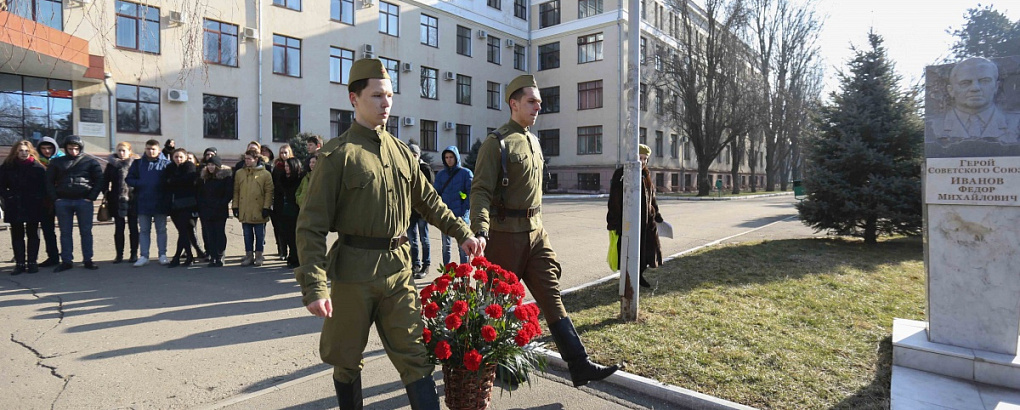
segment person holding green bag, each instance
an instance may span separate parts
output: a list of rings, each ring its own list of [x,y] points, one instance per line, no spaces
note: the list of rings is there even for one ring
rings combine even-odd
[[[656,267],[662,264],[662,254],[658,234],[657,223],[663,222],[655,196],[655,188],[652,184],[651,176],[647,166],[647,161],[651,151],[650,146],[639,144],[639,158],[642,164],[641,209],[641,230],[640,261],[639,265],[640,279],[639,283],[643,287],[651,287],[650,283],[644,278],[643,274],[648,267]],[[610,232],[611,242],[615,232],[616,238],[615,250],[616,262],[611,261],[614,252],[610,249],[609,262],[611,267],[619,268],[619,262],[620,246],[619,237],[622,233],[623,195],[623,167],[616,169],[610,183],[610,193],[608,201],[607,228]]]

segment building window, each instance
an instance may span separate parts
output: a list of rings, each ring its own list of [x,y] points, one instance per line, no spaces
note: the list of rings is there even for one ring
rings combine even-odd
[[[642,144],[647,145],[647,129],[643,127],[642,127],[640,128],[639,129],[639,143]]]
[[[467,56],[471,56],[471,29],[457,25],[457,53],[463,55]]]
[[[238,43],[238,26],[236,25],[205,19],[204,22],[204,62],[237,67]]]
[[[292,10],[301,11],[301,0],[273,0],[273,5],[278,6],[284,7]]]
[[[501,63],[500,48],[500,38],[489,35],[487,41],[487,54],[488,62],[493,63],[498,65]]]
[[[498,10],[501,10],[501,0],[487,0],[487,5]]]
[[[161,134],[161,127],[160,89],[156,88],[123,84],[118,84],[116,89],[117,105],[117,131],[150,134]]]
[[[558,180],[558,174],[554,173],[549,173],[547,182],[546,186],[547,190],[555,190],[559,189]]]
[[[578,173],[578,189],[586,191],[598,191],[601,189],[600,178],[600,173]]]
[[[487,82],[487,108],[496,110],[500,110],[500,84],[495,82]]]
[[[665,174],[661,172],[657,173],[656,174],[656,184],[655,186],[660,189],[665,187]]]
[[[559,24],[560,22],[560,0],[553,0],[539,5],[539,9],[540,19],[539,24],[539,28],[543,28]]]
[[[655,95],[654,99],[655,111],[657,115],[662,115],[664,111],[663,104],[663,92],[661,88],[655,88]]]
[[[238,109],[236,97],[229,97],[204,94],[203,99],[204,138],[219,139],[238,139],[238,126],[237,115]]]
[[[679,186],[679,173],[672,173],[671,176],[671,185],[672,191],[676,192],[678,190]]]
[[[539,46],[539,71],[549,69],[557,68],[560,66],[559,49],[559,42],[556,42]]]
[[[578,3],[578,18],[584,18],[594,16],[603,13],[603,0],[580,0]]]
[[[514,45],[514,68],[518,70],[526,71],[526,60],[525,47],[521,45]]]
[[[457,145],[459,152],[467,154],[471,149],[471,126],[464,124],[456,124],[456,131]]]
[[[457,85],[456,102],[459,104],[471,105],[471,89],[472,77],[458,74],[457,77]]]
[[[390,116],[387,121],[386,126],[386,131],[390,134],[396,138],[399,138],[400,116]]]
[[[514,16],[520,19],[527,20],[527,7],[526,0],[514,0]]]
[[[420,138],[421,140],[421,149],[425,151],[430,151],[434,152],[438,151],[437,130],[438,121],[426,120],[421,120]]]
[[[684,150],[684,158],[685,160],[689,160],[692,158],[690,153],[691,145],[689,141],[685,141],[683,144]]]
[[[23,139],[28,139],[36,143],[44,136],[53,137],[58,141],[62,141],[63,137],[72,134],[73,117],[72,112],[72,101],[73,93],[71,81],[23,76],[14,74],[0,73],[0,127],[0,146],[10,146]]]
[[[158,54],[160,51],[160,8],[118,0],[116,0],[116,47]]]
[[[438,47],[438,37],[439,33],[438,28],[438,19],[422,13],[420,23],[420,43],[433,47]]]
[[[560,91],[558,86],[554,87],[542,88],[539,91],[542,98],[542,102],[540,114],[557,113],[560,111]]]
[[[35,21],[39,23],[61,31],[63,30],[62,6],[62,0],[16,0],[4,2],[7,6],[6,10],[14,14],[29,20]]]
[[[420,76],[421,86],[420,95],[422,98],[433,99],[438,99],[438,70],[433,68],[422,66],[421,69],[421,78]]]
[[[398,60],[389,59],[384,57],[379,57],[384,66],[387,70],[390,77],[392,88],[394,93],[399,93],[399,76],[400,72],[399,67],[401,62]]]
[[[301,73],[301,40],[285,36],[273,34],[273,73],[296,77],[300,77]]]
[[[643,65],[646,61],[646,52],[647,40],[643,37],[640,38],[639,53],[639,63]]]
[[[655,156],[662,159],[664,150],[663,151],[664,143],[664,135],[662,131],[656,131],[655,146]]]
[[[274,142],[286,142],[295,136],[300,132],[300,106],[291,104],[279,103],[274,102],[272,105],[272,138]]]
[[[602,154],[602,126],[587,126],[585,127],[578,127],[577,132],[577,155],[585,155]]]
[[[392,36],[399,36],[399,6],[390,3],[379,1],[379,32],[391,35]]]
[[[671,144],[670,146],[671,158],[678,158],[679,150],[679,139],[677,134],[671,134]]]
[[[661,57],[657,52],[654,56],[654,64],[655,70],[660,72],[663,71],[663,65]]]
[[[354,60],[354,51],[335,47],[330,47],[330,56],[329,73],[331,82],[345,85],[349,85],[349,72]]]
[[[603,32],[595,34],[584,36],[578,38],[578,64],[586,63],[595,61],[599,61],[603,59]]]
[[[337,137],[350,128],[354,121],[354,111],[330,109],[330,117],[331,137]]]
[[[647,86],[644,82],[639,85],[639,105],[641,111],[647,111]]]
[[[552,129],[548,130],[539,130],[538,135],[542,149],[543,155],[547,157],[558,156],[560,155],[560,136],[559,129]]]
[[[353,0],[330,0],[330,14],[331,19],[342,23],[354,25],[354,4]]]
[[[603,100],[602,96],[603,84],[602,80],[595,80],[597,81],[583,82],[578,84],[578,110],[601,108],[603,105]]]

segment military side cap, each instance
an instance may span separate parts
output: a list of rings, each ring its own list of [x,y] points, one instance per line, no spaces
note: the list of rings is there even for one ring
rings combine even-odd
[[[533,87],[537,88],[538,86],[534,76],[532,75],[520,75],[513,80],[509,83],[506,89],[505,96],[506,100],[509,101],[512,94],[518,90],[529,87]]]
[[[379,59],[362,59],[353,63],[350,70],[349,83],[352,83],[364,79],[391,79],[385,67]]]

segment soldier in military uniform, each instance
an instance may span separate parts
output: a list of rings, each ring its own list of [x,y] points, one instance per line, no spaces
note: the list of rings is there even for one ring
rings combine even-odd
[[[471,189],[471,218],[474,235],[484,244],[489,243],[487,259],[517,274],[525,283],[545,317],[562,358],[567,362],[573,384],[578,386],[607,377],[618,369],[616,365],[605,367],[591,362],[562,303],[559,286],[561,268],[543,225],[541,216],[543,157],[539,141],[529,130],[536,120],[541,107],[541,98],[534,76],[522,75],[514,79],[506,88],[511,114],[511,120],[489,135],[481,145],[476,162],[474,179]]]
[[[353,63],[350,74],[349,98],[355,110],[355,121],[349,130],[326,144],[318,153],[316,169],[309,182],[309,195],[299,216],[296,231],[300,265],[295,271],[297,282],[301,285],[304,305],[314,315],[325,318],[320,343],[320,353],[323,361],[334,366],[334,381],[340,409],[361,409],[362,405],[360,372],[363,366],[363,355],[371,325],[375,323],[388,356],[400,374],[413,409],[440,409],[433,376],[434,366],[428,363],[424,344],[420,342],[423,327],[420,315],[420,303],[411,275],[408,240],[405,234],[412,208],[431,224],[446,234],[457,238],[465,252],[475,256],[483,250],[464,221],[449,211],[418,169],[409,147],[385,131],[393,94],[387,71],[378,59],[364,59]],[[326,237],[329,232],[339,232],[339,238],[326,253]],[[331,290],[327,285],[327,278],[332,282]]]

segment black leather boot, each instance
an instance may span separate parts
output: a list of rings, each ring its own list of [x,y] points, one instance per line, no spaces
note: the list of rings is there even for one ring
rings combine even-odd
[[[360,376],[351,383],[342,383],[333,379],[335,389],[337,394],[337,398],[340,410],[360,410],[363,408],[362,387]]]
[[[16,276],[21,274],[26,271],[26,267],[24,263],[16,263],[16,264],[11,274],[11,276]]]
[[[429,375],[417,381],[406,386],[405,387],[412,410],[440,410],[440,405],[435,382],[431,375]]]
[[[564,318],[550,325],[550,331],[564,361],[567,362],[570,375],[574,386],[578,387],[586,384],[591,381],[596,381],[604,379],[619,369],[618,364],[607,367],[599,365],[590,361],[585,348],[580,340],[572,323],[569,318]]]

